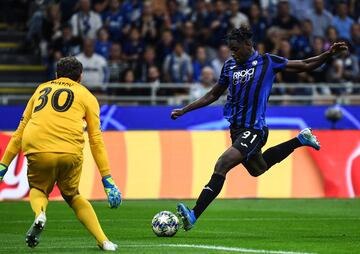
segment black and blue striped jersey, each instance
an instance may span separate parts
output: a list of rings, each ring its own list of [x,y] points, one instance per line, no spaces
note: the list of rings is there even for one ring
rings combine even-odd
[[[276,73],[284,69],[288,61],[288,59],[267,53],[261,56],[256,50],[247,61],[241,64],[237,63],[235,59],[231,57],[224,63],[218,83],[220,85],[228,86],[228,94],[227,101],[224,108],[224,117],[232,124],[245,128],[261,129],[266,126],[265,117],[265,113],[268,100],[275,77]]]

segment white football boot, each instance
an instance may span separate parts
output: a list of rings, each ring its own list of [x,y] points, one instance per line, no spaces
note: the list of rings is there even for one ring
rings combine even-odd
[[[98,244],[99,248],[105,251],[116,251],[118,247],[118,245],[108,240],[104,240],[106,241],[103,241],[102,245],[100,244]]]
[[[25,238],[26,242],[29,247],[33,248],[37,246],[39,242],[41,233],[44,229],[46,221],[46,217],[45,212],[41,212],[39,216],[36,217],[34,222],[28,231]]]

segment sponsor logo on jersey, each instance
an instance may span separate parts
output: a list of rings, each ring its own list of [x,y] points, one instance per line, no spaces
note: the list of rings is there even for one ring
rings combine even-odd
[[[243,84],[247,82],[254,76],[255,68],[249,68],[251,69],[246,69],[241,71],[235,72],[233,74],[233,85],[237,85],[238,83]]]

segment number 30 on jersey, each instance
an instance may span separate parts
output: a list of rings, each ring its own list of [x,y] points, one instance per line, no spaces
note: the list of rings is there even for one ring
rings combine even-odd
[[[69,89],[63,88],[55,91],[51,97],[51,104],[53,109],[58,112],[64,112],[68,110],[71,106],[73,102],[74,98],[74,92]],[[44,108],[48,102],[48,96],[52,89],[51,87],[46,87],[39,92],[42,93],[38,99],[42,102],[39,105],[34,108],[34,113]],[[59,98],[62,93],[67,93],[67,97],[65,102],[63,105],[59,105]]]

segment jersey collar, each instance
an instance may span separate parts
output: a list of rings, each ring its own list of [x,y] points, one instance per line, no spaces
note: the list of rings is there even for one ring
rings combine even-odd
[[[255,60],[258,56],[259,55],[258,51],[255,51],[249,58],[247,61],[248,62]]]
[[[253,61],[257,58],[259,54],[258,51],[254,51],[250,57],[244,62],[242,63],[238,63],[234,57],[232,57],[235,62],[237,65],[241,65],[246,64]]]
[[[61,77],[57,79],[57,80],[61,82],[65,82],[75,84],[80,84],[77,82],[72,80],[72,79],[65,77]]]

